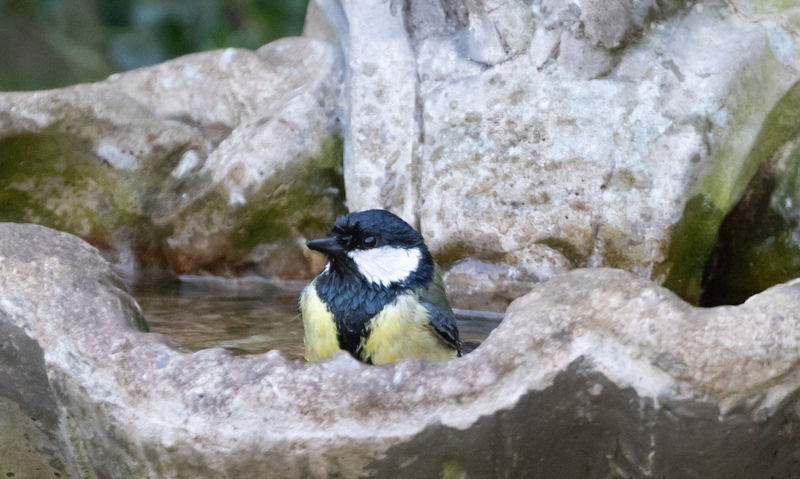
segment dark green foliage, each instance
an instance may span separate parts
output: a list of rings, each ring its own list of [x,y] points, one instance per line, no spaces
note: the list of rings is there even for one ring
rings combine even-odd
[[[75,83],[101,80],[111,73],[153,64],[184,54],[224,47],[240,47],[254,49],[277,38],[300,34],[307,0],[172,0],[168,1],[136,0],[95,1],[87,0],[0,0],[0,84],[0,90],[28,90],[60,87]]]

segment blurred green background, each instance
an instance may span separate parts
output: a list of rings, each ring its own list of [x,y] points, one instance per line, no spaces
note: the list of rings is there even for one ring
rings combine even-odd
[[[255,49],[273,39],[301,33],[307,0],[0,0],[0,90],[29,90],[61,87],[75,83],[101,80],[113,73],[153,64],[188,53],[230,46]]]

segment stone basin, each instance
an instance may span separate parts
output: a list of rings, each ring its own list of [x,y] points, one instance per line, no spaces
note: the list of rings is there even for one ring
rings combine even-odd
[[[788,477],[800,470],[798,404],[800,324],[800,283],[792,282],[769,289],[740,306],[703,309],[690,306],[665,289],[625,272],[609,269],[575,270],[542,284],[510,306],[503,322],[476,351],[459,360],[436,364],[410,360],[379,367],[363,365],[342,352],[319,365],[287,360],[276,351],[237,358],[218,348],[183,354],[166,346],[159,335],[140,332],[141,313],[98,251],[78,238],[39,226],[0,223],[0,358],[0,401],[10,426],[1,429],[5,469],[19,477],[220,477],[241,478],[282,477]]]

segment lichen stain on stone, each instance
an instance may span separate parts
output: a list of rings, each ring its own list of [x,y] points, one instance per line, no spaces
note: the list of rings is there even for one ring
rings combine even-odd
[[[599,225],[597,237],[599,244],[599,250],[602,257],[602,264],[610,267],[627,270],[633,270],[637,262],[635,255],[635,244],[623,231],[613,228],[606,224]]]
[[[589,258],[589,254],[585,252],[581,252],[579,248],[566,239],[555,237],[547,237],[535,242],[537,243],[546,246],[554,250],[563,256],[570,264],[571,268],[578,268],[586,266]]]
[[[642,185],[633,172],[629,169],[621,169],[615,173],[611,180],[611,185],[620,189],[626,190],[631,189],[644,189]]]
[[[455,460],[451,460],[444,463],[442,469],[442,473],[441,475],[442,479],[467,479],[467,473],[459,463],[459,462]]]
[[[780,13],[797,7],[798,5],[796,0],[753,0],[748,2],[753,9],[753,13],[761,14]]]
[[[471,258],[491,263],[505,263],[508,261],[507,254],[501,251],[497,251],[487,250],[471,244],[468,242],[455,240],[449,242],[447,245],[437,251],[431,251],[435,259],[438,264],[443,267],[448,267],[460,259]]]

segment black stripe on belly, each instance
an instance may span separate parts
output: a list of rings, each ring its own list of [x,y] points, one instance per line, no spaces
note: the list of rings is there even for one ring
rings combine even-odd
[[[350,278],[346,281],[342,281],[339,275],[322,273],[318,278],[315,285],[318,294],[333,315],[337,328],[337,338],[340,349],[350,352],[354,357],[367,363],[371,363],[370,358],[364,358],[362,348],[367,332],[366,328],[370,320],[375,316],[388,304],[392,303],[396,299],[399,288],[377,286],[357,278]]]

